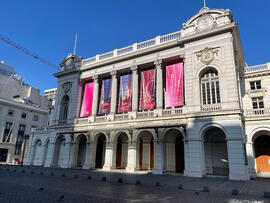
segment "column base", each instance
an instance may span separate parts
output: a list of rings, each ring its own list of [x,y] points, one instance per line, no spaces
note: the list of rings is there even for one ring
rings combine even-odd
[[[90,169],[90,164],[84,164],[82,168],[85,169]]]
[[[203,173],[204,174],[202,171],[190,170],[185,170],[184,172],[184,176],[193,177],[203,177]]]
[[[161,169],[153,169],[152,172],[152,174],[161,175],[163,174],[163,170]]]
[[[103,166],[103,170],[106,171],[111,171],[112,167],[110,166]]]
[[[52,166],[53,165],[47,162],[45,162],[44,167],[48,168]]]
[[[229,178],[231,180],[250,180],[250,178],[246,168],[242,169],[230,169]]]
[[[126,172],[134,173],[136,170],[136,168],[135,167],[126,167],[125,171],[126,169]]]

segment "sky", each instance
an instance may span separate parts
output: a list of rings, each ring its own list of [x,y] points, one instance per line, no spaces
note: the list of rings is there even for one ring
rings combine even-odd
[[[117,48],[121,48],[132,44],[150,39],[156,36],[166,34],[180,30],[183,24],[203,7],[203,0],[85,0],[27,0],[23,1],[19,0],[11,0],[7,1],[1,0],[0,23],[0,33],[20,45],[53,64],[57,65],[73,50],[75,35],[77,32],[78,36],[76,55],[87,58],[110,51]],[[248,65],[253,65],[262,64],[270,61],[270,0],[206,0],[207,7],[212,8],[217,8],[230,9],[233,14],[234,20],[239,23],[239,28],[245,60]],[[4,61],[11,66],[21,75],[27,84],[40,89],[42,94],[45,89],[53,88],[57,86],[57,81],[53,74],[56,70],[21,52],[0,40],[0,61]]]

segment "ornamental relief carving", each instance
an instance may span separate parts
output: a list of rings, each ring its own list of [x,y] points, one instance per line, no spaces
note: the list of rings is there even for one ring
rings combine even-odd
[[[207,47],[201,51],[200,52],[196,54],[197,60],[202,62],[203,64],[208,65],[218,56],[218,53],[219,49],[217,48],[209,48]]]
[[[213,16],[206,14],[203,15],[197,20],[196,25],[196,32],[200,32],[205,30],[209,30],[214,28],[218,25],[217,24]]]
[[[66,82],[62,84],[62,89],[65,94],[67,94],[70,90],[72,86],[72,83],[70,82]]]

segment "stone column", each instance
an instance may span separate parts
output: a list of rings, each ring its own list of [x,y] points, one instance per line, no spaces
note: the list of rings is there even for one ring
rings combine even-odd
[[[93,142],[92,140],[90,150],[90,168],[95,168],[96,166],[96,161],[95,163],[96,155],[96,150],[97,142]]]
[[[74,152],[73,148],[74,150],[73,136],[71,135],[67,135],[66,137],[65,135],[65,140],[64,155],[63,162],[61,164],[61,168],[71,168],[74,157]]]
[[[31,165],[32,156],[33,152],[32,154],[33,149],[32,142],[33,144],[34,135],[31,135],[29,140],[27,154],[27,158],[24,165],[29,165],[27,166]]]
[[[93,96],[92,111],[92,116],[96,116],[98,112],[97,111],[98,107],[99,87],[99,82],[98,75],[94,75],[93,77],[94,81],[94,92]]]
[[[104,163],[103,170],[108,171],[110,171],[112,168],[113,154],[113,150],[112,143],[110,141],[106,141],[105,157],[105,161]]]
[[[159,60],[154,61],[154,63],[156,67],[156,72],[157,78],[156,85],[157,83],[156,90],[156,105],[155,114],[159,116],[162,116],[163,102],[163,77],[162,64],[162,60],[158,59]]]
[[[246,152],[248,164],[248,174],[252,177],[256,177],[257,175],[255,165],[256,164],[255,161],[256,158],[254,154],[253,147],[253,143],[251,142],[247,142],[246,145]]]
[[[249,180],[249,174],[248,176],[247,168],[245,162],[245,156],[243,140],[242,138],[227,138],[227,148],[228,152],[229,170],[229,179],[234,180]]]
[[[90,167],[90,155],[91,151],[90,153],[91,145],[91,143],[89,142],[87,142],[86,149],[85,160],[83,165],[83,169],[89,169]]]
[[[163,139],[162,139],[159,138],[154,140],[154,167],[152,173],[155,174],[162,174],[164,169],[164,144]]]
[[[126,171],[129,172],[134,172],[136,169],[136,142],[133,142],[129,141],[128,144],[128,151],[127,164]]]
[[[44,164],[44,167],[51,167],[53,163],[54,153],[55,143],[50,141],[50,142],[48,147],[47,158]]]
[[[111,74],[110,72],[112,79],[112,85],[111,100],[111,112],[110,110],[111,116],[110,114],[111,118],[109,119],[114,120],[114,116],[116,112],[117,102],[117,71],[113,70],[112,72],[111,70]]]
[[[137,72],[138,67],[137,65],[133,65],[131,68],[132,72],[132,109],[131,116],[132,118],[136,118],[136,114],[138,109],[138,96],[139,98],[138,91],[139,91],[138,88],[139,87],[138,82],[138,70]]]

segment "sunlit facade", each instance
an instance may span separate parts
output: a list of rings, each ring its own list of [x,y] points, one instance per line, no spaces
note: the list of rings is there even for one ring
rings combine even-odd
[[[226,176],[234,180],[248,180],[251,174],[257,174],[254,154],[249,151],[254,145],[245,147],[250,135],[246,131],[249,125],[246,119],[246,111],[258,117],[266,112],[257,115],[253,110],[242,104],[250,102],[245,93],[246,89],[245,84],[247,75],[251,67],[246,67],[243,55],[237,23],[234,22],[230,11],[221,9],[209,9],[205,7],[185,23],[180,31],[161,36],[106,53],[86,59],[70,54],[61,64],[62,70],[54,75],[58,78],[56,101],[52,124],[49,129],[35,132],[30,138],[27,165],[42,165],[46,167],[61,167],[65,168],[80,167],[84,169],[99,168],[106,170],[121,170],[132,173],[140,170],[151,171],[155,174],[172,173],[181,173],[186,176],[201,177],[208,175]],[[259,109],[266,108],[260,104],[260,98],[256,99]],[[262,125],[267,128],[268,124],[267,117]],[[268,63],[266,71],[270,68]]]

